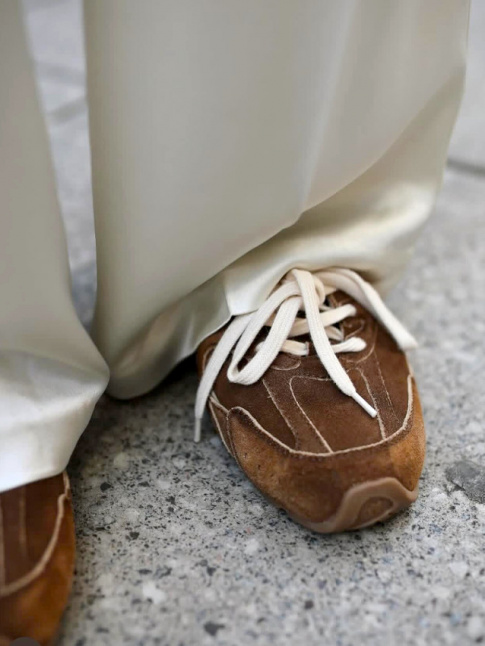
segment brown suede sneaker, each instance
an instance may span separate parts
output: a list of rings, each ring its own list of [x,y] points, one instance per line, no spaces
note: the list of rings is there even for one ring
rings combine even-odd
[[[257,312],[236,317],[222,330],[208,337],[198,348],[198,367],[202,376],[196,404],[196,440],[200,434],[200,419],[207,401],[214,423],[226,447],[255,486],[266,496],[306,527],[325,533],[360,528],[388,518],[416,500],[425,452],[425,434],[420,403],[414,379],[403,350],[415,347],[415,341],[385,306],[376,291],[357,274],[347,269],[332,269],[320,272],[294,270],[288,274]]]
[[[35,640],[42,646],[46,646],[52,642],[67,601],[71,587],[74,566],[75,548],[74,526],[68,477],[66,473],[30,484],[0,494],[0,646],[6,646],[18,637],[29,637]]]

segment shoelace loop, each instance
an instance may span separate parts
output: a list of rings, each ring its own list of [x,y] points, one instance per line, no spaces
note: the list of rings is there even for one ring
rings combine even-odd
[[[199,442],[201,434],[201,420],[215,381],[226,360],[234,352],[227,372],[228,379],[233,383],[249,385],[259,381],[281,351],[302,357],[309,353],[309,344],[293,338],[309,334],[320,361],[337,387],[345,394],[354,399],[372,418],[377,415],[375,409],[360,395],[336,355],[345,352],[359,352],[366,347],[365,340],[355,336],[346,339],[338,324],[357,313],[355,307],[350,304],[333,307],[326,304],[327,297],[338,289],[347,293],[375,316],[388,331],[403,351],[415,348],[417,344],[412,336],[389,310],[375,289],[355,272],[344,268],[334,268],[317,272],[295,269],[288,273],[257,311],[235,317],[223,334],[209,360],[201,379],[196,398],[194,440]],[[258,335],[265,326],[270,328],[266,338],[256,347],[256,351],[243,368],[239,370],[239,365]],[[297,316],[300,311],[304,312],[304,317]]]

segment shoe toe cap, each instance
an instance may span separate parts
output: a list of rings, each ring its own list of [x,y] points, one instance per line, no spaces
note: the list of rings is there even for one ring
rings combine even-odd
[[[244,409],[234,408],[229,412],[228,427],[234,454],[239,464],[249,478],[262,493],[304,525],[321,532],[339,531],[371,524],[390,516],[410,504],[416,498],[418,481],[423,467],[425,450],[425,436],[422,414],[416,387],[413,382],[410,413],[399,431],[385,440],[370,446],[324,454],[315,454],[292,450],[276,440]]]

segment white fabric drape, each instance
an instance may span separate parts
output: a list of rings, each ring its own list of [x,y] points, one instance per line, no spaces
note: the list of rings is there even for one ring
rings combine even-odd
[[[0,4],[0,268],[0,490],[61,471],[108,378],[103,356],[111,368],[110,392],[125,398],[148,391],[205,337],[233,316],[257,309],[280,278],[294,267],[313,270],[342,265],[360,272],[382,292],[396,280],[433,205],[463,85],[469,0],[139,0],[85,0],[89,101],[98,264],[98,298],[94,328],[95,348],[75,317],[70,299],[66,255],[43,132],[14,1]]]
[[[78,320],[71,299],[68,262],[64,233],[59,213],[45,127],[38,108],[34,82],[24,36],[19,3],[15,0],[1,0],[0,5],[0,491],[56,474],[64,468],[80,435],[89,421],[94,405],[106,386],[108,375],[107,366]]]

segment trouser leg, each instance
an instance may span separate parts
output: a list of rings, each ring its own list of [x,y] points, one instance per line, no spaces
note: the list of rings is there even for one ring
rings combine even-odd
[[[106,386],[108,375],[107,366],[78,320],[72,303],[65,237],[57,200],[53,173],[44,123],[39,109],[20,11],[20,4],[14,0],[0,2],[0,491],[57,474],[64,469],[79,436],[89,421],[94,405]]]
[[[340,264],[358,270],[383,290],[395,281],[409,257],[418,234],[429,215],[440,183],[449,139],[463,88],[468,10],[468,0],[228,0],[140,0],[134,9],[131,0],[85,0],[95,214],[98,243],[99,295],[94,335],[112,370],[111,393],[124,398],[147,391],[204,338],[233,315],[254,310],[286,271],[296,266],[314,269]]]

